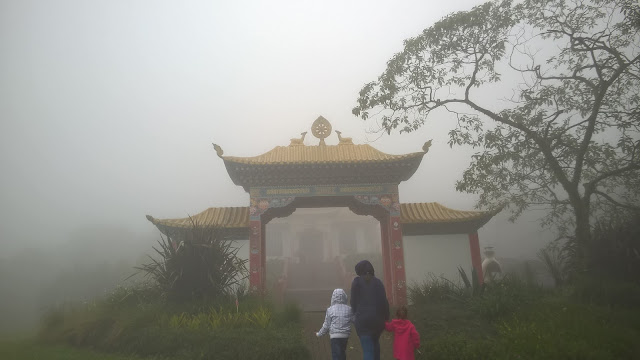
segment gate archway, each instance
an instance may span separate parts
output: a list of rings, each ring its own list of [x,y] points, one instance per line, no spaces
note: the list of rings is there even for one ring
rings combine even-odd
[[[195,216],[201,225],[225,229],[229,239],[249,239],[249,278],[251,289],[258,292],[265,291],[266,273],[266,226],[272,219],[289,216],[298,208],[347,207],[356,214],[374,216],[379,222],[385,286],[390,303],[396,305],[407,304],[406,288],[407,284],[403,234],[409,234],[416,249],[423,249],[427,241],[440,241],[437,237],[446,234],[462,235],[452,241],[468,241],[468,245],[457,249],[467,248],[467,254],[454,254],[455,261],[471,264],[482,283],[482,270],[477,231],[499,211],[460,211],[447,208],[437,203],[420,203],[400,204],[398,186],[414,174],[431,145],[431,141],[426,142],[421,151],[398,155],[384,153],[367,144],[357,145],[337,131],[338,145],[327,145],[325,140],[332,132],[331,124],[320,116],[312,126],[311,132],[320,140],[318,145],[304,144],[306,132],[302,133],[300,138],[293,138],[288,146],[278,146],[264,154],[252,157],[226,156],[220,146],[213,144],[217,154],[223,161],[231,180],[249,193],[250,207],[222,208],[211,208]],[[165,234],[176,234],[191,224],[191,219],[158,219],[146,217]],[[433,236],[433,239],[424,239],[419,236]]]
[[[402,231],[400,225],[400,206],[398,200],[397,185],[379,185],[313,186],[292,188],[280,187],[253,188],[250,211],[249,257],[250,265],[250,286],[255,291],[264,291],[266,282],[266,226],[272,219],[290,216],[298,208],[339,207],[347,207],[356,215],[371,215],[380,222],[381,246],[385,287],[389,300],[394,304],[406,304],[406,282],[404,268],[404,255],[402,247]]]

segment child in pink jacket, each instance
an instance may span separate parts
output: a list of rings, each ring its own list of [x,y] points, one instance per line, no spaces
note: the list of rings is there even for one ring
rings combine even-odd
[[[396,312],[397,318],[385,324],[385,328],[386,330],[394,333],[393,354],[394,358],[398,360],[414,360],[415,358],[414,351],[420,346],[420,337],[415,327],[407,318],[408,311],[405,306],[401,306]]]

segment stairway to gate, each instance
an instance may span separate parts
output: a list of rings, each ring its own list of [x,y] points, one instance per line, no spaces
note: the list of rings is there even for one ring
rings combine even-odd
[[[336,288],[342,288],[342,281],[339,267],[334,262],[311,264],[300,263],[290,264],[289,269],[287,289],[285,293],[285,300],[298,303],[304,311],[324,311],[330,304],[332,291]]]
[[[312,360],[324,360],[331,359],[330,340],[328,334],[320,338],[316,337],[315,333],[321,328],[325,316],[325,312],[305,312],[303,316],[303,339],[312,356]],[[352,326],[351,334],[348,341],[347,350],[347,359],[362,359],[363,355],[361,346],[354,327]],[[392,333],[384,332],[380,338],[381,352],[381,359],[393,359],[393,348],[392,350],[393,337]]]

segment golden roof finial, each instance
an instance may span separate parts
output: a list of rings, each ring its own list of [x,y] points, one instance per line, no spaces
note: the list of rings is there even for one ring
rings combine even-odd
[[[291,141],[289,146],[304,146],[304,139],[307,133],[308,132],[305,132],[301,133],[301,138],[293,138],[289,140]]]
[[[319,145],[326,145],[324,139],[331,134],[332,127],[328,120],[321,116],[319,116],[312,125],[312,134],[316,137],[320,139]]]
[[[221,159],[223,154],[224,153],[221,147],[218,145],[214,143],[212,143],[213,146],[217,154]]]
[[[339,145],[354,145],[354,144],[351,137],[342,137],[341,132],[337,130],[335,130],[339,140]]]
[[[425,154],[429,151],[429,149],[432,144],[432,139],[429,140],[424,144],[422,149]]]

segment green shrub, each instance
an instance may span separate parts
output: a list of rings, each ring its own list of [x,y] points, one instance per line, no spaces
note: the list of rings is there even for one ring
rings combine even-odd
[[[215,358],[244,359],[304,359],[309,357],[303,344],[299,327],[300,309],[291,304],[276,312],[271,304],[253,296],[246,297],[236,305],[232,298],[225,298],[226,302],[216,306],[199,301],[184,303],[158,301],[147,303],[131,299],[139,299],[135,289],[118,289],[103,300],[90,303],[64,306],[52,311],[44,318],[39,336],[40,340],[96,349],[107,352],[130,353],[142,356],[166,356],[190,359],[211,359]]]
[[[636,289],[633,285],[610,282],[606,285],[603,280],[590,279],[590,286],[570,288],[574,297],[567,297],[566,292],[546,290],[517,276],[507,275],[502,280],[486,284],[481,296],[465,296],[461,302],[461,286],[432,276],[430,280],[409,289],[409,295],[414,305],[410,307],[409,315],[421,335],[424,345],[416,355],[417,359],[634,359],[640,358],[640,313],[639,302],[633,303]],[[625,307],[611,306],[612,298],[624,298]],[[582,303],[574,302],[570,299],[581,299]],[[583,299],[591,299],[586,304]]]
[[[491,356],[494,351],[492,351],[492,344],[490,340],[477,340],[471,339],[466,335],[455,333],[447,333],[439,336],[433,339],[423,339],[421,348],[416,353],[416,359],[443,360],[455,359],[458,360],[476,360],[495,359]]]
[[[639,331],[630,327],[628,323],[615,321],[614,313],[609,309],[587,305],[570,303],[563,301],[543,301],[536,304],[529,309],[514,316],[499,326],[499,347],[505,359],[507,354],[525,359],[634,359],[640,357]]]
[[[457,299],[464,296],[464,290],[460,284],[457,284],[443,277],[438,277],[430,273],[427,279],[420,283],[409,285],[408,290],[408,298],[411,303],[416,304],[425,304],[436,301],[449,301],[453,299]]]
[[[437,277],[431,274],[429,278],[422,283],[409,286],[408,291],[408,297],[411,303],[418,305],[431,304],[441,302],[456,302],[478,314],[490,319],[510,314],[521,306],[541,297],[544,293],[542,288],[511,274],[507,274],[503,279],[480,285],[476,282],[471,281],[460,267],[459,270],[464,286],[452,282],[442,277]],[[476,276],[474,271],[471,276]]]
[[[607,360],[640,358],[640,344],[637,340],[640,336],[640,310],[613,309],[569,302],[561,298],[549,298],[532,303],[516,311],[513,315],[500,321],[494,326],[476,330],[476,337],[460,328],[436,333],[423,337],[423,347],[416,359],[580,359]]]
[[[77,349],[69,346],[44,344],[31,341],[8,341],[4,340],[0,342],[0,359],[13,360],[37,360],[41,359],[52,360],[153,360],[150,358],[142,358],[132,355],[106,354],[85,349]]]
[[[276,324],[282,326],[293,325],[297,325],[301,323],[302,319],[302,310],[298,304],[294,303],[285,303],[280,310],[275,314],[275,318],[274,320]]]
[[[197,331],[189,329],[171,329],[155,327],[149,327],[138,331],[125,338],[118,349],[124,352],[132,352],[142,356],[168,356],[183,359],[202,359],[275,360],[300,360],[309,359],[310,355],[303,343],[299,332],[292,329],[265,330],[261,329],[227,329],[219,331]]]
[[[161,295],[172,301],[190,301],[196,299],[212,299],[232,293],[237,286],[241,285],[248,276],[246,265],[247,259],[240,259],[237,255],[239,248],[234,247],[232,242],[224,239],[217,229],[203,227],[193,222],[191,227],[185,230],[182,241],[162,237],[158,242],[159,247],[154,249],[159,258],[149,257],[150,262],[135,268],[154,281]]]
[[[222,328],[257,327],[265,329],[270,325],[272,315],[270,310],[260,306],[256,311],[248,313],[246,312],[226,312],[213,308],[208,312],[204,312],[195,314],[191,314],[184,312],[178,315],[174,315],[161,323],[171,328],[199,330],[214,330]]]
[[[489,321],[478,314],[465,304],[457,302],[441,302],[423,305],[415,305],[409,307],[409,318],[415,325],[422,338],[428,341],[441,337],[445,334],[455,334],[463,336],[467,339],[473,339],[487,332],[494,333],[493,324]]]
[[[591,240],[588,245],[588,252],[590,255],[589,272],[594,276],[621,280],[627,282],[634,282],[640,286],[640,212],[613,212],[607,217],[598,221],[594,226]]]
[[[636,283],[615,279],[608,276],[582,276],[575,281],[571,288],[571,294],[574,300],[599,305],[612,306],[637,307],[640,303],[640,286]]]
[[[489,319],[493,319],[509,315],[524,306],[543,297],[544,293],[543,288],[512,274],[507,274],[500,280],[488,283],[486,283],[481,296],[475,297],[469,303],[472,310]]]

